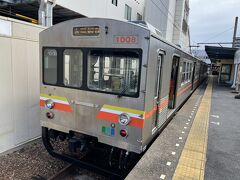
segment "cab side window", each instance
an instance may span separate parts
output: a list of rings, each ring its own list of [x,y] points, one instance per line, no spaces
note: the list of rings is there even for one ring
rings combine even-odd
[[[83,54],[81,50],[77,49],[65,49],[63,55],[63,62],[64,60],[63,66],[64,72],[63,70],[64,76],[64,85],[70,87],[81,87],[82,83],[82,72]]]
[[[43,63],[44,69],[43,78],[43,82],[47,84],[51,84],[53,85],[57,84],[57,53],[56,49],[54,49],[46,48],[48,49],[44,49],[44,56]]]

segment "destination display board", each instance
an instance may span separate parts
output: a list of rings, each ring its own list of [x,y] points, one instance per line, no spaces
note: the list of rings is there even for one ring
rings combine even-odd
[[[100,28],[97,26],[87,26],[83,27],[73,27],[73,35],[76,36],[99,36],[100,32]]]

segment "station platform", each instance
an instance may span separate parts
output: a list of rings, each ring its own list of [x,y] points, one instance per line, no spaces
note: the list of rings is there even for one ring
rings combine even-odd
[[[213,77],[210,77],[207,83],[202,84],[193,94],[155,141],[149,149],[126,178],[127,180],[140,179],[153,179],[198,180],[204,179],[209,180],[217,179],[218,180],[235,180],[239,179],[240,173],[240,100],[234,99],[235,95],[231,93],[231,88],[217,84],[217,78]]]

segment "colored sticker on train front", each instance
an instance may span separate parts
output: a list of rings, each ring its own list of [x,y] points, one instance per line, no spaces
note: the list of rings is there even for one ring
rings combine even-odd
[[[114,136],[115,134],[115,129],[113,128],[111,128],[103,126],[101,128],[102,133],[108,136]]]
[[[72,109],[70,104],[67,99],[67,98],[59,96],[50,96],[47,94],[40,94],[40,107],[45,107],[45,101],[50,100],[52,100],[54,103],[54,107],[52,108],[60,111],[68,112],[72,112]]]

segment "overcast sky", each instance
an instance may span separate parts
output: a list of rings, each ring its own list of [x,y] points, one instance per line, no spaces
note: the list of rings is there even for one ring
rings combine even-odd
[[[238,36],[240,36],[240,0],[190,0],[190,12],[189,23],[190,29],[191,43],[208,42],[231,42],[233,35],[233,30],[235,18],[237,16],[239,17]]]

